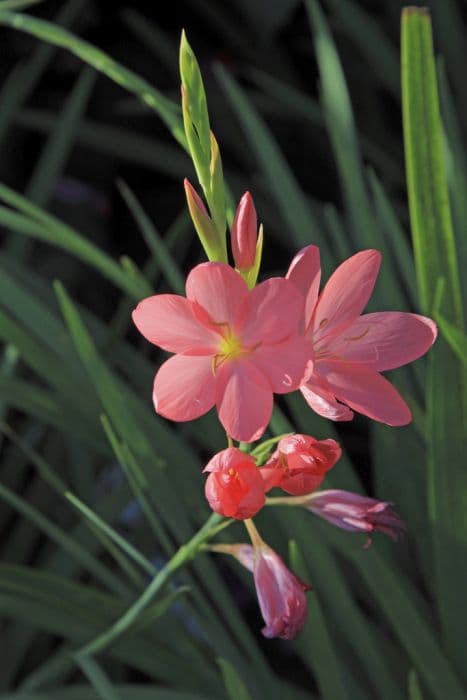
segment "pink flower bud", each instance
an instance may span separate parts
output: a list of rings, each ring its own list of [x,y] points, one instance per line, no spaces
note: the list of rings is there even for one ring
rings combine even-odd
[[[276,552],[265,544],[256,548],[253,565],[253,572],[256,590],[262,615],[266,624],[262,631],[263,635],[268,638],[278,637],[289,640],[295,638],[303,628],[307,615],[307,603],[305,593],[311,587],[303,582],[290,571]]]
[[[190,182],[186,177],[184,180],[184,187],[190,210],[195,207],[205,216],[209,216],[206,208],[202,200]]]
[[[246,271],[251,269],[255,265],[257,238],[257,216],[253,200],[249,192],[245,192],[238,205],[234,218],[231,234],[231,244],[235,265],[238,270]]]
[[[381,532],[395,539],[406,530],[403,520],[391,508],[391,503],[374,499],[357,494],[341,490],[325,490],[310,495],[306,505],[310,511],[344,530],[355,532],[362,532],[370,534],[376,531]],[[371,537],[369,537],[366,546],[371,545]]]
[[[307,615],[307,603],[305,593],[311,586],[303,582],[288,569],[279,555],[265,543],[263,542],[254,546],[246,544],[224,545],[219,546],[217,550],[227,552],[237,558],[239,562],[249,570],[253,572],[256,590],[262,615],[266,624],[262,631],[263,635],[268,638],[278,637],[289,640],[294,639],[301,631],[305,623]]]
[[[295,496],[305,495],[316,489],[322,482],[326,473],[333,467],[340,457],[342,452],[338,443],[334,439],[317,440],[311,436],[299,434],[294,434],[281,439],[278,444],[277,449],[265,465],[260,471],[265,482],[265,490],[267,491],[274,486],[279,486],[285,491]]]
[[[228,448],[214,455],[203,471],[210,473],[205,486],[205,495],[212,509],[223,516],[239,519],[251,518],[261,509],[265,502],[264,482],[253,458],[236,448]]]

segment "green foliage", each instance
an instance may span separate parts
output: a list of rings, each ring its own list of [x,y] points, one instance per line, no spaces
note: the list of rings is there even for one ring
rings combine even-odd
[[[460,274],[466,264],[466,104],[463,65],[466,47],[455,0],[436,4],[434,29],[443,57],[436,70],[429,15],[422,9],[406,9],[402,21],[402,98],[412,249],[399,192],[404,180],[401,158],[376,109],[372,129],[362,129],[357,97],[362,74],[345,61],[346,45],[364,61],[369,92],[388,90],[395,106],[399,97],[397,48],[385,25],[365,12],[355,0],[307,0],[299,16],[310,21],[306,50],[315,53],[320,85],[319,102],[297,76],[276,33],[297,3],[239,3],[242,24],[226,5],[198,2],[199,11],[238,59],[238,71],[215,64],[219,101],[213,100],[217,84],[204,82],[196,56],[183,33],[180,60],[185,97],[183,108],[153,85],[69,29],[86,3],[71,0],[53,23],[13,11],[34,5],[33,0],[0,1],[2,31],[23,31],[38,40],[37,50],[8,76],[0,93],[0,141],[13,126],[46,137],[25,189],[0,183],[0,223],[7,233],[0,257],[0,338],[4,346],[0,366],[1,411],[0,524],[5,533],[0,570],[0,613],[3,618],[0,700],[218,700],[346,699],[462,700],[467,691],[464,659],[466,566],[467,339],[463,322],[467,285]],[[200,469],[206,456],[225,446],[224,437],[212,415],[193,425],[172,425],[153,413],[150,398],[154,363],[127,338],[131,308],[143,297],[166,290],[183,293],[186,254],[192,243],[188,213],[183,212],[166,231],[154,223],[138,191],[117,183],[133,228],[148,250],[148,262],[139,269],[127,256],[117,261],[88,235],[49,211],[55,183],[67,169],[71,152],[84,147],[180,181],[195,169],[206,205],[209,233],[218,238],[208,256],[226,260],[225,233],[233,208],[228,182],[236,194],[250,188],[265,227],[266,249],[277,241],[290,257],[300,245],[319,244],[326,271],[360,248],[373,246],[383,250],[383,267],[376,294],[378,308],[422,311],[436,317],[441,334],[427,361],[393,376],[414,409],[415,424],[402,430],[372,425],[369,432],[374,494],[395,502],[409,526],[406,540],[396,544],[376,538],[369,551],[359,538],[314,521],[310,513],[268,508],[260,515],[261,535],[284,555],[291,539],[289,565],[315,588],[308,593],[310,617],[302,636],[286,648],[278,641],[261,642],[257,622],[246,620],[211,555],[191,556],[208,535],[220,541],[244,541],[244,533],[238,523],[221,532],[205,504]],[[86,115],[98,74],[118,84],[130,97],[117,110],[158,116],[175,140],[142,136],[133,124],[97,123]],[[263,462],[281,435],[296,429],[322,437],[335,436],[334,426],[306,410],[300,397],[292,396],[274,415],[271,431],[253,452]],[[60,112],[35,107],[32,95],[60,48],[80,59],[78,73]],[[294,152],[283,152],[284,134],[296,133],[303,158],[334,164],[341,189],[333,202],[317,202],[311,184],[295,173]],[[176,46],[159,27],[129,9],[122,18],[154,60],[165,63],[177,95]],[[68,267],[88,270],[118,301],[115,316],[106,322],[79,302]],[[360,465],[347,453],[329,476],[329,486],[362,490]],[[58,256],[55,285],[31,265],[31,252]],[[255,602],[251,574],[235,570]],[[274,665],[278,656],[300,670],[299,675]],[[260,47],[252,45],[257,25],[265,28]],[[222,140],[223,165],[210,125]],[[342,430],[350,445],[357,434]]]

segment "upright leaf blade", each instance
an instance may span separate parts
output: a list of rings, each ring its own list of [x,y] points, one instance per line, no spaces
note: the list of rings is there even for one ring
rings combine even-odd
[[[427,312],[432,308],[436,283],[439,277],[445,277],[447,303],[452,311],[453,319],[462,325],[462,306],[457,259],[450,207],[443,146],[443,133],[440,115],[430,16],[426,8],[413,8],[403,10],[401,43],[403,115],[407,181],[410,209],[410,216],[418,284],[422,307]]]
[[[456,249],[451,216],[435,66],[430,17],[426,8],[405,8],[402,17],[402,68],[403,114],[410,215],[418,285],[423,309],[428,312],[433,308],[438,280],[444,279],[442,315],[459,329],[463,328],[463,314]],[[465,468],[467,411],[466,372],[459,359],[444,339],[440,338],[430,355],[428,386],[427,429],[428,443],[428,500],[433,542],[434,574],[439,619],[444,644],[453,661],[460,676],[467,682],[467,675],[463,650],[465,639],[465,592],[467,588],[467,563],[465,555],[467,540],[467,472]]]

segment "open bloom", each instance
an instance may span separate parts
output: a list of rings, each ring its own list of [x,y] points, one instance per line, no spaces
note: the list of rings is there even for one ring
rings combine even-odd
[[[260,471],[265,480],[266,490],[275,486],[279,486],[285,491],[296,496],[304,495],[316,489],[322,482],[326,474],[335,464],[340,457],[342,452],[338,443],[334,439],[317,440],[311,436],[299,434],[283,437],[279,442],[276,450],[266,464]]]
[[[405,531],[405,525],[401,518],[391,509],[391,503],[378,500],[342,490],[326,490],[311,494],[305,505],[310,511],[328,521],[334,525],[348,531],[366,533],[370,534],[376,531],[381,532],[395,539]],[[371,543],[370,537],[366,545]]]
[[[261,509],[265,502],[264,482],[256,465],[255,459],[236,448],[228,448],[214,455],[205,468],[203,472],[210,472],[205,487],[206,498],[214,511],[226,517],[241,519],[251,518]]]
[[[230,545],[229,552],[233,555],[247,568],[253,572],[256,590],[261,611],[265,624],[261,634],[268,638],[278,637],[289,640],[294,639],[302,629],[307,617],[307,602],[305,594],[312,587],[299,579],[294,573],[289,570],[279,555],[265,543],[253,546],[245,544]]]
[[[437,328],[431,319],[413,313],[389,312],[361,314],[372,293],[381,261],[381,254],[375,250],[364,250],[344,261],[333,273],[318,297],[321,274],[319,252],[317,246],[308,246],[299,252],[291,263],[287,276],[301,292],[305,301],[303,331],[314,347],[314,372],[300,388],[308,404],[319,414],[333,420],[350,420],[356,411],[378,421],[394,426],[408,424],[411,419],[411,412],[399,393],[380,373],[412,362],[427,352],[436,338]]]
[[[152,296],[139,303],[133,314],[134,323],[145,338],[164,349],[177,354],[162,365],[155,376],[153,398],[156,412],[172,420],[187,421],[200,417],[216,405],[220,421],[234,439],[250,442],[261,437],[270,419],[274,393],[287,393],[298,388],[307,374],[312,354],[308,342],[297,333],[304,303],[293,283],[281,278],[272,278],[249,290],[239,273],[226,264],[210,262],[198,265],[189,273],[186,283],[186,297],[170,294]]]

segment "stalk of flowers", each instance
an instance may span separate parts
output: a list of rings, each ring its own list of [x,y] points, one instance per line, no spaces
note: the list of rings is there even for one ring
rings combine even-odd
[[[181,42],[182,107],[186,139],[206,204],[187,179],[184,186],[192,221],[209,260],[190,270],[186,282],[186,295],[160,294],[142,300],[132,314],[135,325],[147,340],[173,355],[160,366],[154,379],[153,401],[156,412],[173,421],[193,421],[214,407],[228,437],[228,447],[214,455],[206,465],[205,495],[216,516],[245,521],[252,545],[207,545],[214,551],[231,553],[253,573],[259,603],[265,621],[264,636],[292,639],[301,631],[307,617],[306,584],[299,580],[260,536],[252,519],[266,504],[305,507],[314,514],[347,531],[367,533],[368,545],[375,530],[395,538],[406,528],[389,503],[335,489],[318,491],[328,471],[335,466],[342,453],[338,442],[297,433],[279,438],[273,453],[259,466],[254,454],[264,454],[268,440],[251,452],[250,443],[260,439],[268,426],[273,408],[273,395],[300,390],[310,407],[321,416],[336,421],[351,421],[355,411],[392,426],[405,425],[412,419],[409,408],[394,387],[380,373],[405,365],[426,353],[436,339],[437,330],[433,320],[417,314],[396,312],[362,313],[373,292],[381,260],[378,250],[364,250],[352,256],[335,270],[320,293],[320,255],[317,246],[309,245],[296,254],[285,276],[267,279],[257,284],[263,247],[263,233],[250,192],[243,194],[234,214],[230,234],[231,250],[234,266],[229,266],[226,245],[226,194],[218,145],[211,131],[202,78],[194,55],[184,35]],[[282,488],[289,496],[266,497],[272,488]],[[242,450],[234,446],[233,439],[244,443]]]

